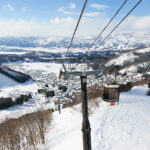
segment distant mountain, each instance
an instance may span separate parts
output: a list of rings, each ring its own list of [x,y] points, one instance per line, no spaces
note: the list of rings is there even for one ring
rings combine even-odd
[[[71,39],[66,37],[52,37],[48,38],[44,37],[1,37],[0,40],[0,45],[12,46],[25,47],[35,47],[54,48],[67,48]],[[125,34],[119,34],[109,37],[104,43],[100,43],[101,41],[101,39],[99,39],[94,47],[98,48],[98,50],[109,49],[118,49],[123,50],[121,49],[135,48],[141,46],[143,47],[150,46],[150,33],[144,34],[138,34],[132,33],[132,34],[127,33]],[[87,38],[75,38],[73,42],[72,48],[87,48],[91,45],[95,38],[96,37],[91,37]]]
[[[10,60],[10,56],[14,55],[18,58],[13,60],[13,61],[20,60],[25,60],[21,58],[23,57],[31,57],[32,55],[32,59],[36,57],[38,57],[38,60],[45,57],[46,59],[49,58],[59,58],[64,54],[66,53],[68,45],[69,45],[70,39],[69,37],[52,37],[48,38],[44,37],[1,37],[0,40],[0,55],[6,56],[7,54],[7,60],[12,62],[12,57],[11,60]],[[101,39],[98,40],[92,48],[88,54],[88,56],[98,56],[96,57],[115,55],[131,49],[139,48],[148,47],[150,46],[150,33],[146,33],[140,34],[131,33],[129,34],[120,34],[114,35],[110,37],[105,41],[101,44]],[[90,47],[93,42],[95,38],[96,37],[89,37],[85,38],[75,38],[73,42],[72,46],[70,50],[71,52],[69,56],[76,57],[83,57],[86,50]],[[4,61],[3,62],[7,61],[3,57]]]

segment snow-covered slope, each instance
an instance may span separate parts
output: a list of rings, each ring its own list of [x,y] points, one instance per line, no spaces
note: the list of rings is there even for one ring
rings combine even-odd
[[[92,134],[92,150],[150,150],[150,116],[149,118],[150,110],[150,97],[146,96],[146,93],[148,89],[147,86],[140,86],[138,87],[134,87],[131,91],[121,94],[120,99],[120,105],[112,107],[108,107],[101,103],[100,104],[100,108],[95,111],[93,115],[90,116],[90,119],[92,131],[91,136]],[[81,131],[82,115],[80,111],[80,106],[78,105],[75,110],[71,108],[63,109],[61,115],[57,112],[53,113],[53,118],[54,118],[52,126],[51,125],[49,131],[47,134],[47,142],[46,146],[41,147],[42,150],[83,150],[82,143],[82,135]]]
[[[8,77],[0,73],[0,97],[11,97],[11,94],[16,93],[14,92],[18,93],[22,93],[28,91],[33,92],[37,91],[37,87],[38,88],[36,84],[31,80],[28,81],[24,83],[19,83]]]
[[[144,67],[149,66],[150,56],[149,58],[150,54],[150,47],[146,48],[142,48],[138,49],[123,53],[123,54],[118,55],[118,56],[111,59],[106,63],[106,66],[110,66],[115,65],[121,66],[122,68],[129,67],[133,67],[131,68],[126,68],[126,70],[137,70],[137,67],[141,67],[140,66],[144,68]],[[133,65],[135,66],[132,66]]]
[[[140,49],[135,52],[139,53],[145,53],[150,52],[150,47],[147,48],[141,49]]]
[[[117,65],[122,65],[127,62],[134,62],[134,59],[138,57],[139,56],[136,56],[132,53],[134,52],[128,52],[130,53],[126,53],[121,55],[117,58],[110,61],[106,64],[106,66]]]
[[[18,85],[19,84],[15,81],[0,73],[0,88],[9,87]]]

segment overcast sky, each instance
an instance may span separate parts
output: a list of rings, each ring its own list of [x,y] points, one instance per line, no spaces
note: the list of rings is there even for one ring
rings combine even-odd
[[[75,27],[78,18],[81,10],[85,0],[0,0],[0,36],[71,36]],[[113,15],[118,8],[120,7],[124,0],[88,0],[87,6],[85,10],[84,16],[82,20],[78,31],[76,36],[97,36],[100,31]],[[116,32],[146,32],[150,32],[150,0],[143,0],[141,3],[125,22],[124,22]],[[128,0],[127,4],[123,10],[120,13],[112,24],[110,29],[122,18],[124,14],[128,12],[138,0]]]

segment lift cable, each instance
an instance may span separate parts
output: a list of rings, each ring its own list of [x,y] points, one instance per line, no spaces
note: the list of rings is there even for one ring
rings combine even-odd
[[[83,13],[85,9],[86,5],[88,1],[89,0],[85,0],[85,2],[81,12],[76,26],[73,34],[72,38],[68,47],[68,49],[66,53],[66,57],[69,52],[71,46],[74,38],[77,30],[80,22],[83,15]]]
[[[101,44],[115,31],[119,26],[130,14],[141,2],[143,0],[139,0],[134,6],[124,17],[111,31],[100,43]],[[88,49],[85,54],[87,54],[89,51],[89,49]],[[94,45],[93,43],[92,47]],[[90,46],[90,48],[91,48],[91,47]]]
[[[69,45],[66,53],[65,56],[64,60],[66,60],[66,58],[69,53],[69,51],[71,47],[73,41],[77,30],[80,22],[83,15],[83,13],[87,4],[88,0],[85,0],[83,7],[81,12],[77,23],[72,37]],[[63,59],[62,61],[62,65],[65,71],[66,73],[67,71],[65,67]],[[72,59],[68,59],[69,60],[68,67],[69,70],[69,66],[71,68],[70,60]]]
[[[115,14],[110,20],[100,33],[91,45],[88,49],[86,53],[92,48],[95,43],[103,33],[107,28],[113,20],[124,6],[126,4],[127,0],[125,0],[123,4],[121,6],[117,11]]]
[[[142,0],[138,0],[138,1],[134,6],[124,17],[111,31],[100,43],[100,44],[104,42],[118,27],[130,14],[139,4],[139,2],[140,4]],[[82,9],[80,16],[78,20],[78,22],[76,26],[75,30],[70,43],[68,49],[67,54],[66,52],[66,56],[68,56],[67,55],[69,52],[70,48],[72,44],[72,42],[74,38],[76,32],[81,19],[85,8],[88,0],[86,0]],[[109,24],[111,23],[111,22],[114,18],[117,14],[118,12],[119,14],[120,9],[125,5],[126,1],[125,1],[120,8],[116,13],[116,15],[115,14]],[[65,71],[66,73],[67,71],[63,63],[63,62],[62,60],[63,67]],[[82,59],[87,60],[88,58],[83,57]],[[85,55],[84,56],[86,56],[86,54],[90,51],[86,51]],[[105,26],[104,31],[108,26],[107,24],[106,27]],[[72,59],[67,59],[69,60],[69,64],[68,65],[70,64],[70,60]],[[65,58],[66,61],[66,57],[65,56]],[[102,32],[104,32],[103,30]]]

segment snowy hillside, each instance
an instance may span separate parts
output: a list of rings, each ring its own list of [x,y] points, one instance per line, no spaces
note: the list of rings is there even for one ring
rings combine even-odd
[[[129,52],[131,53],[126,53],[121,55],[116,59],[114,59],[108,62],[109,63],[105,65],[110,66],[114,64],[115,65],[121,65],[121,66],[126,62],[134,62],[134,59],[138,57],[139,56],[136,56],[132,53],[134,52]]]
[[[28,81],[24,83],[19,83],[8,77],[0,73],[0,97],[7,97],[12,95],[10,94],[14,94],[15,96],[15,93],[22,93],[28,91],[36,91],[37,89],[37,85],[31,80]]]
[[[119,72],[122,74],[126,75],[126,76],[130,74],[140,73],[141,75],[144,74],[142,75],[147,74],[149,74],[150,70],[150,47],[146,48],[143,48],[134,50],[127,52],[124,53],[117,56],[113,58],[109,58],[111,59],[107,61],[105,65],[106,67],[110,67],[110,68],[114,65],[119,66]]]
[[[150,47],[147,48],[143,48],[132,51],[122,54],[121,54],[116,58],[113,59],[106,64],[106,66],[117,65],[123,66],[125,63],[130,63],[128,62],[134,63],[135,59],[140,59],[141,56],[144,57],[142,56],[148,54],[146,58],[148,59],[145,59],[145,61],[147,61],[150,59],[147,58],[149,54],[150,52]]]
[[[23,61],[27,58],[30,58],[30,60],[39,61],[50,61],[46,59],[55,58],[61,58],[62,54],[66,53],[66,51],[70,41],[70,37],[52,37],[48,38],[40,37],[1,37],[0,40],[0,56],[4,56],[3,57],[0,61],[0,62],[17,61]],[[101,39],[99,39],[91,50],[89,54],[91,56],[110,56],[115,55],[122,52],[137,48],[149,47],[150,45],[150,34],[148,33],[139,34],[139,35],[134,33],[130,34],[120,34],[114,35],[110,37],[103,43],[101,43]],[[95,37],[91,37],[87,38],[75,38],[75,39],[71,48],[71,56],[74,57],[82,57],[86,51],[94,41]]]
[[[147,86],[140,86],[138,87],[134,87],[130,92],[122,93],[120,97],[120,101],[118,106],[110,107],[106,106],[102,103],[100,103],[100,108],[97,109],[90,117],[91,126],[92,130],[91,137],[92,135],[92,149],[95,150],[142,150],[150,150],[150,140],[149,136],[150,130],[150,120],[149,116],[150,112],[150,98],[146,94],[147,90],[148,90]],[[83,150],[82,143],[82,133],[81,131],[82,115],[80,111],[80,105],[79,105],[73,109],[69,108],[63,110],[60,116],[58,112],[53,113],[53,118],[54,118],[52,126],[49,128],[49,132],[47,134],[47,145],[41,148],[43,150]]]
[[[11,79],[0,73],[0,88],[8,87],[9,85],[9,87],[14,86],[18,84],[17,82]]]

